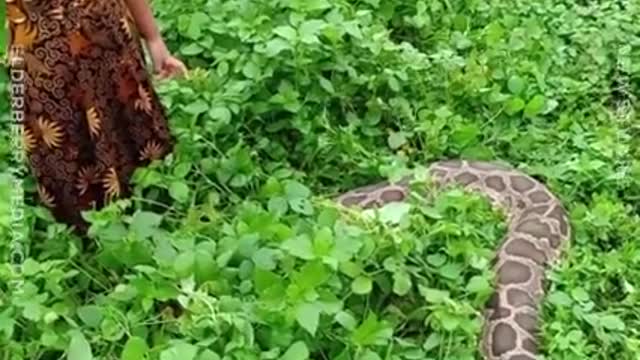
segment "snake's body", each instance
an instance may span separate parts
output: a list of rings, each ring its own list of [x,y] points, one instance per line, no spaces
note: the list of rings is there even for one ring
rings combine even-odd
[[[542,184],[528,175],[506,166],[486,162],[454,160],[433,163],[428,170],[438,185],[456,184],[485,194],[493,205],[505,210],[508,221],[508,230],[504,239],[497,251],[495,259],[496,283],[495,291],[486,308],[480,347],[485,359],[490,360],[535,360],[538,354],[540,305],[545,292],[544,281],[546,268],[559,259],[565,244],[571,238],[571,229],[567,213],[560,201]],[[354,189],[339,196],[336,200],[344,206],[358,206],[362,208],[379,207],[391,202],[403,201],[407,198],[409,189],[407,180],[397,183],[385,182]]]

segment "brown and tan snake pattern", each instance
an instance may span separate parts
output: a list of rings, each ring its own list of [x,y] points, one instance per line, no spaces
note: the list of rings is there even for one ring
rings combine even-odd
[[[565,244],[571,238],[571,228],[567,213],[560,201],[542,184],[529,176],[509,167],[486,162],[455,160],[436,162],[428,168],[438,186],[457,184],[486,195],[493,205],[506,211],[508,222],[508,231],[495,256],[496,289],[486,309],[480,348],[486,360],[533,360],[537,357],[539,344],[539,321],[540,305],[545,292],[544,283],[546,268],[558,260]],[[397,183],[386,182],[355,189],[339,196],[336,200],[343,206],[367,208],[379,207],[391,202],[403,201],[408,197],[409,183],[406,179]]]

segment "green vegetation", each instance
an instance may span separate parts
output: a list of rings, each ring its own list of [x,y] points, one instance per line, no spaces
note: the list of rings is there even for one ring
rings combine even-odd
[[[18,276],[7,264],[0,267],[0,359],[244,360],[257,359],[403,360],[407,359],[476,359],[482,308],[494,281],[488,263],[504,231],[503,218],[480,197],[454,189],[435,195],[430,192],[406,206],[388,206],[375,218],[336,209],[325,197],[361,185],[397,176],[441,158],[503,159],[543,180],[568,205],[575,234],[562,263],[550,273],[549,293],[543,308],[542,349],[547,359],[638,359],[640,348],[640,164],[640,5],[635,1],[561,1],[253,0],[153,0],[169,45],[195,69],[189,78],[158,85],[179,142],[174,155],[135,174],[136,195],[90,215],[97,246],[87,246],[52,221],[44,208],[27,206],[29,255]],[[4,174],[0,205],[0,255],[9,257],[10,181]],[[12,139],[5,125],[0,135],[0,162],[5,173],[11,165]],[[25,182],[28,204],[33,204],[33,180]],[[24,280],[19,293],[7,284],[20,276]],[[7,120],[8,103],[1,102],[2,119]]]

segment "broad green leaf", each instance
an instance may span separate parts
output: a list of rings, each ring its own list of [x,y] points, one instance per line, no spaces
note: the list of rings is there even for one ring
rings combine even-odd
[[[265,46],[265,52],[268,57],[275,57],[279,55],[283,51],[291,49],[290,44],[284,40],[279,38],[275,38],[268,41]]]
[[[198,115],[206,112],[209,108],[209,105],[203,100],[199,99],[185,106],[184,107],[184,111],[190,114],[194,115]]]
[[[457,145],[461,147],[465,147],[471,144],[476,143],[481,133],[479,126],[472,124],[468,124],[456,127],[451,136],[451,140]]]
[[[383,346],[390,340],[393,334],[393,328],[383,321],[379,321],[376,315],[372,313],[370,313],[365,320],[351,335],[351,339],[354,344],[360,346],[367,346],[372,345]]]
[[[299,325],[303,327],[310,335],[315,336],[318,326],[321,311],[321,307],[314,303],[306,303],[299,306],[296,310],[296,319]]]
[[[345,311],[341,311],[335,315],[335,320],[341,325],[345,328],[349,330],[353,330],[357,327],[357,322],[355,318],[349,313]]]
[[[161,352],[160,355],[160,360],[194,360],[196,356],[199,348],[194,345],[184,342],[179,342],[168,349]]]
[[[369,277],[363,276],[358,276],[357,278],[352,281],[351,287],[352,291],[357,294],[362,295],[368,294],[372,289],[372,281]]]
[[[297,33],[295,29],[289,26],[280,26],[274,29],[274,33],[288,40],[292,41],[296,39],[297,35]]]
[[[98,327],[103,318],[103,313],[101,308],[97,306],[93,305],[87,305],[81,307],[77,310],[79,318],[87,325],[90,327]]]
[[[387,142],[390,148],[394,150],[398,149],[407,143],[406,135],[402,132],[392,132],[388,137]]]
[[[255,264],[257,268],[264,270],[271,271],[275,269],[277,265],[276,261],[276,257],[277,253],[275,250],[267,248],[261,248],[253,254],[252,259]]]
[[[524,110],[524,114],[529,117],[533,117],[539,114],[544,110],[545,104],[545,97],[541,95],[536,95],[528,102]]]
[[[571,295],[576,301],[580,302],[584,302],[589,301],[589,295],[587,291],[586,291],[582,288],[576,288],[571,290]]]
[[[174,269],[178,275],[178,276],[183,277],[187,277],[193,273],[196,259],[195,253],[192,251],[187,251],[182,253],[181,253],[175,258],[174,265]]]
[[[393,287],[393,292],[399,296],[403,296],[407,294],[410,290],[412,284],[411,279],[408,273],[404,271],[397,271],[393,273],[393,278],[394,282]]]
[[[298,257],[305,260],[310,260],[315,258],[313,251],[313,245],[311,240],[306,236],[300,235],[286,241],[281,245],[282,249],[287,251],[294,256]]]
[[[508,81],[508,87],[512,94],[517,95],[519,95],[524,91],[525,87],[525,83],[524,81],[521,77],[513,75]]]
[[[191,43],[187,45],[180,48],[180,52],[185,55],[189,56],[193,56],[201,54],[205,49],[196,43]]]
[[[525,103],[524,100],[518,97],[512,97],[506,102],[505,107],[505,112],[509,115],[514,115],[519,112],[525,107]]]
[[[393,202],[387,204],[380,209],[380,220],[383,222],[393,224],[397,224],[410,213],[411,208],[411,204],[406,202]]]
[[[177,201],[181,203],[185,203],[189,201],[190,195],[190,190],[188,186],[185,182],[179,181],[175,181],[170,184],[169,189],[169,193],[172,198]]]
[[[208,114],[211,118],[211,119],[219,121],[224,124],[229,124],[231,120],[232,116],[232,114],[230,110],[226,107],[222,106],[215,106],[217,107],[213,107],[209,110]]]
[[[326,91],[330,94],[335,94],[335,90],[332,84],[329,80],[324,77],[320,75],[321,76],[318,76],[320,86]]]
[[[190,163],[185,162],[178,164],[173,170],[173,175],[179,178],[183,178],[187,176],[191,170],[192,166],[192,164]]]
[[[197,360],[221,360],[220,356],[214,352],[208,349],[205,349],[197,358]]]
[[[419,290],[421,294],[427,302],[432,303],[442,303],[449,300],[449,294],[447,291],[419,286]]]
[[[132,220],[130,226],[132,231],[136,234],[139,239],[144,239],[153,234],[153,233],[158,227],[162,221],[162,215],[146,211],[138,211],[133,215]]]
[[[145,360],[149,350],[148,346],[144,339],[136,336],[129,338],[125,344],[121,355],[120,360]]]
[[[375,352],[369,349],[364,350],[361,354],[360,353],[356,360],[382,360],[382,358]]]
[[[487,292],[491,290],[491,285],[489,281],[485,278],[481,276],[473,276],[469,281],[469,282],[466,287],[466,290],[473,293],[482,293]]]
[[[198,250],[195,254],[195,260],[193,269],[197,280],[202,282],[207,281],[214,280],[218,273],[218,268],[212,253],[206,251]],[[188,267],[182,270],[185,275],[189,273]]]
[[[302,198],[295,198],[288,201],[292,211],[304,215],[312,215],[314,211],[313,207],[311,203],[308,199]]]
[[[89,343],[82,332],[78,331],[71,331],[71,339],[68,347],[67,354],[67,360],[93,360],[93,356],[91,347]]]
[[[305,360],[309,359],[310,354],[306,344],[302,341],[297,341],[291,345],[279,360]]]
[[[189,26],[187,30],[187,34],[190,38],[195,40],[199,38],[201,34],[202,29],[206,28],[208,24],[211,20],[207,13],[201,12],[196,12],[191,14],[190,15],[190,19]]]
[[[318,35],[322,29],[326,26],[326,22],[319,20],[314,19],[308,20],[303,22],[299,27],[298,32],[300,36],[301,41],[308,44],[313,44],[319,42]]]
[[[257,79],[261,76],[260,68],[258,65],[251,61],[249,61],[243,66],[242,71],[243,75],[251,79]]]
[[[305,199],[311,197],[311,191],[304,185],[298,182],[294,181],[288,181],[285,186],[285,191],[286,195],[289,200],[302,198]]]
[[[619,316],[610,314],[609,314],[602,316],[599,318],[599,322],[604,328],[608,330],[619,331],[624,331],[626,327],[624,322]]]

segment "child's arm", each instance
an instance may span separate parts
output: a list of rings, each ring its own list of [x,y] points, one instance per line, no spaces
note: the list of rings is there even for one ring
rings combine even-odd
[[[156,41],[160,39],[161,35],[157,26],[151,9],[146,0],[126,0],[126,3],[135,21],[137,27],[142,36],[147,42]]]
[[[160,33],[151,9],[146,0],[126,0],[126,3],[140,33],[146,41],[154,66],[155,72],[162,77],[167,77],[186,73],[186,68],[182,62],[171,55],[168,50]]]

